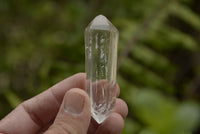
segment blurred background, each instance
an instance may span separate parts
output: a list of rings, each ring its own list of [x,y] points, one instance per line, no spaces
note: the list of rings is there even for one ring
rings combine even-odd
[[[0,0],[0,119],[6,115],[20,103],[25,100],[34,96],[67,77],[79,72],[84,72],[85,68],[84,49],[84,29],[95,16],[102,14],[106,16],[118,29],[120,34],[119,41],[118,83],[121,88],[121,93],[120,97],[126,101],[129,107],[129,114],[125,121],[125,126],[123,134],[200,134],[200,0],[108,0],[97,1],[91,0],[72,0],[64,1],[42,0],[38,1],[30,0]]]

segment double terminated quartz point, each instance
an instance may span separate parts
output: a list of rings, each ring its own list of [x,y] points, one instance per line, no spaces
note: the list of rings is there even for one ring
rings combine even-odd
[[[86,89],[90,97],[91,105],[91,112],[92,116],[99,124],[103,122],[108,116],[112,111],[114,107],[116,99],[116,93],[117,89],[116,82],[117,58],[118,38],[119,34],[117,29],[114,26],[105,16],[101,15],[95,17],[93,21],[86,27],[85,32],[85,56],[86,62],[85,60],[86,72]]]

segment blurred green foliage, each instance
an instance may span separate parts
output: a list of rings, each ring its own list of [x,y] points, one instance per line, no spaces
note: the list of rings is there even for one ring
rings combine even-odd
[[[96,1],[88,0],[50,1],[52,0],[31,1],[1,0],[0,3],[0,117],[2,118],[18,105],[22,101],[32,97],[65,78],[79,72],[84,72],[84,29],[91,20],[98,14],[105,14],[119,30],[120,34],[119,45],[119,57],[118,82],[121,88],[121,96],[127,103],[129,107],[129,114],[125,122],[124,134],[200,134],[200,46],[200,1],[196,0],[125,0]]]

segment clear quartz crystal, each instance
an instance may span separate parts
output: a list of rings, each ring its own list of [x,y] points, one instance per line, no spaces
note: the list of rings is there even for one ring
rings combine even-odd
[[[117,88],[116,81],[117,59],[118,38],[119,34],[117,29],[114,26],[105,16],[101,15],[95,17],[93,21],[86,27],[85,32],[85,53],[86,81],[86,89],[90,97],[91,105],[91,110],[92,116],[99,124],[103,122],[108,116],[112,111],[114,107],[116,99],[116,94]]]

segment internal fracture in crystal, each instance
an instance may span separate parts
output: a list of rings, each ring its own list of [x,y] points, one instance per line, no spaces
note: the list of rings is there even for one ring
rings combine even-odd
[[[114,107],[116,99],[116,80],[117,60],[118,38],[119,34],[117,29],[115,27],[105,16],[101,15],[95,17],[91,23],[86,27],[85,32],[85,56],[86,78],[86,89],[90,97],[91,105],[91,112],[92,116],[99,124],[103,122],[108,116],[112,111]]]

